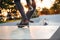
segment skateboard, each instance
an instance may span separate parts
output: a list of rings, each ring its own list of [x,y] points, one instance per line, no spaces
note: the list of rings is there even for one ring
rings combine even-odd
[[[26,26],[29,28],[29,24],[27,25],[18,25],[17,23],[18,28],[22,28]]]

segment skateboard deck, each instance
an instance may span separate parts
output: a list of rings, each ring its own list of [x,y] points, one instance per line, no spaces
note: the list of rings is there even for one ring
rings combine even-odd
[[[29,25],[18,25],[17,23],[18,28],[22,28],[26,26],[29,28]]]

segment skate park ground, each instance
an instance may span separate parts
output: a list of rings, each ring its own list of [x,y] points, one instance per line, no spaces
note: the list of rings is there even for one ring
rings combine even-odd
[[[55,40],[59,40],[60,39],[60,18],[59,17],[60,17],[60,15],[52,15],[51,17],[49,14],[48,16],[42,16],[42,17],[35,18],[30,20],[34,20],[34,23],[29,23],[29,25],[30,27],[29,28],[25,26],[24,28],[18,28],[16,24],[19,22],[19,20],[15,22],[8,22],[8,23],[3,23],[3,24],[0,24],[0,39],[51,39],[52,40],[55,39]],[[47,18],[47,23],[48,23],[48,25],[43,25],[43,23],[42,21],[44,18]],[[58,20],[59,19],[59,20]]]

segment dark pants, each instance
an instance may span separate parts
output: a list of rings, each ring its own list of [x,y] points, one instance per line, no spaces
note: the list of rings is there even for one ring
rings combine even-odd
[[[30,0],[26,0],[27,4],[28,7],[32,6],[33,10],[31,11],[27,10],[29,11],[25,14],[23,7],[20,1],[21,0],[14,0],[15,3],[17,8],[21,14],[21,15],[24,20],[28,19],[26,20],[30,20],[30,19],[36,8],[35,2],[36,1],[32,0],[32,4],[31,5]]]

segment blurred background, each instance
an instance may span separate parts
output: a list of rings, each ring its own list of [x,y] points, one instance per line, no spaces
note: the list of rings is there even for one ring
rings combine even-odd
[[[35,18],[43,15],[53,15],[60,14],[60,0],[35,0],[36,4],[36,9],[34,13],[31,18]],[[14,3],[14,0],[0,0],[0,23],[12,21],[20,20],[21,19],[21,15],[17,9]],[[28,6],[27,8],[26,1],[25,0],[21,0],[21,2],[24,8],[26,14],[27,10],[28,12]]]

